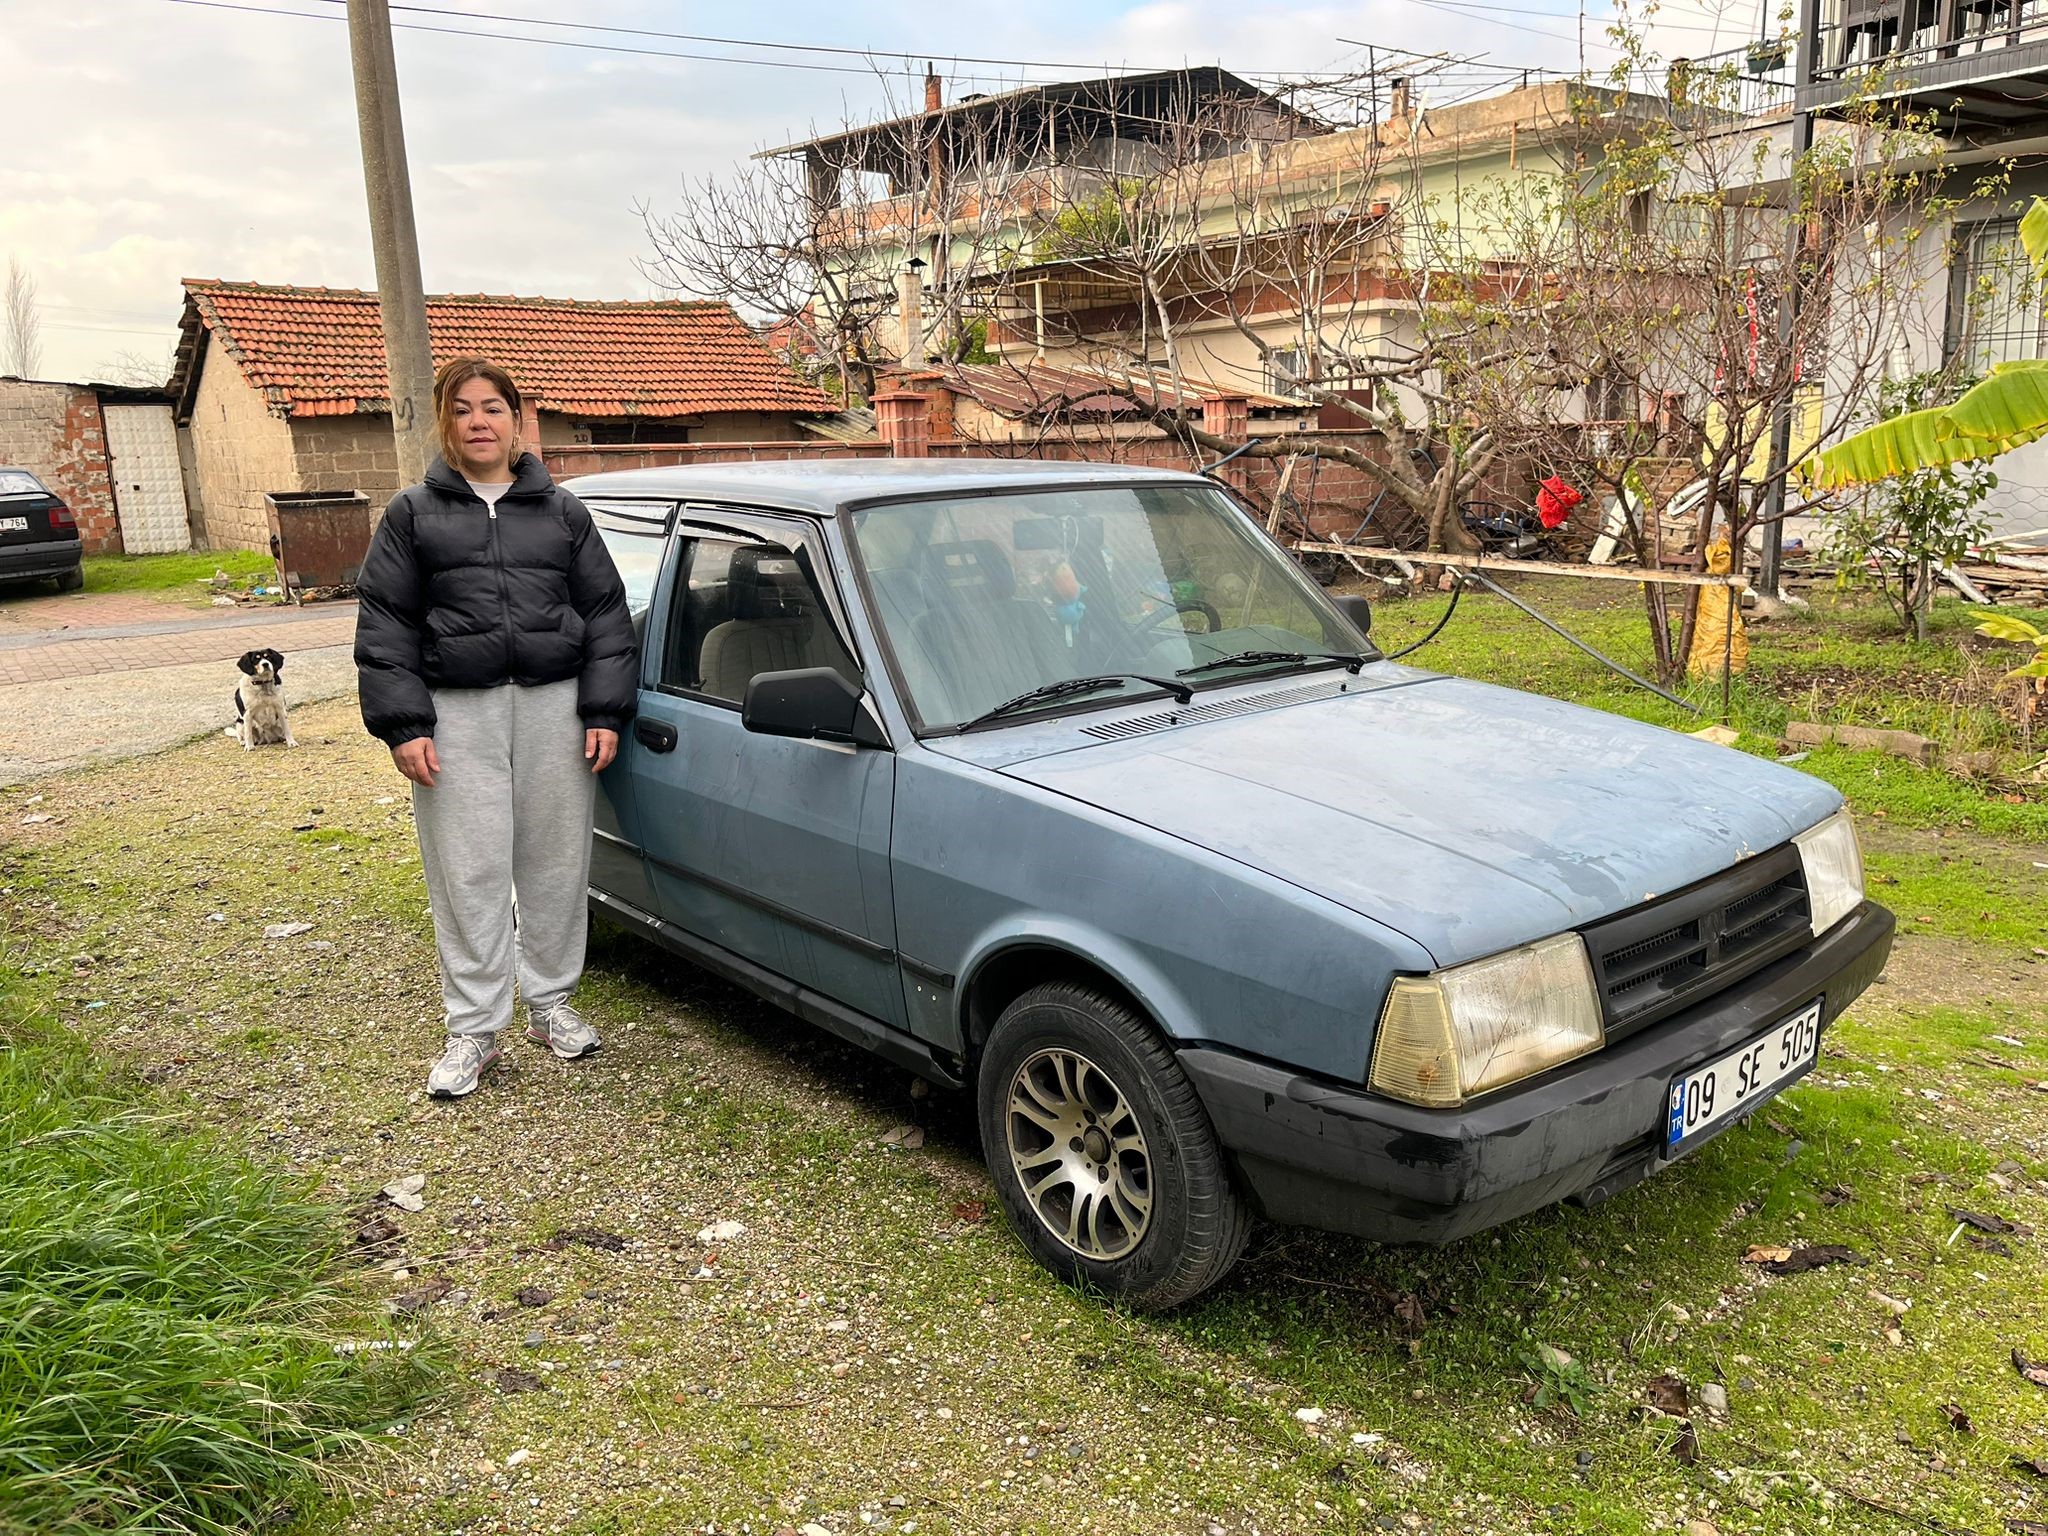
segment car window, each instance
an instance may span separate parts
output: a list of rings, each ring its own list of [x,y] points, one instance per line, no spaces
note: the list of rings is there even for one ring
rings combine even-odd
[[[1035,688],[1075,678],[1138,673],[1164,676],[1246,652],[1353,652],[1359,637],[1276,546],[1215,489],[1169,484],[1062,489],[897,503],[862,508],[852,516],[855,549],[874,597],[875,616],[925,728],[956,726]],[[1150,685],[1130,682],[1088,697],[1105,703]],[[1227,682],[1228,668],[1193,675],[1197,687]],[[1055,696],[1044,707],[1066,707],[1068,699]]]
[[[740,704],[748,683],[758,673],[828,666],[861,687],[861,673],[842,645],[828,612],[794,554],[778,546],[697,537],[686,544],[663,657],[661,680],[663,687]]]
[[[637,626],[644,622],[644,616],[651,605],[666,541],[659,533],[627,529],[599,524],[598,531],[620,575],[625,588],[628,609]]]
[[[46,489],[32,473],[16,469],[0,469],[0,496],[44,496],[49,494]]]

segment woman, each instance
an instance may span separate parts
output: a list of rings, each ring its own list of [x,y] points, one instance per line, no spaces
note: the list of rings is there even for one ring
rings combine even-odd
[[[617,754],[619,732],[635,711],[636,648],[620,577],[585,508],[520,444],[521,396],[507,372],[479,356],[450,360],[436,375],[434,402],[441,449],[422,483],[398,494],[378,527],[358,583],[360,606],[355,646],[363,719],[409,781],[439,951],[449,1039],[427,1082],[434,1097],[465,1097],[500,1055],[496,1039],[513,1018],[515,981],[528,1009],[528,1037],[567,1061],[597,1050],[599,1037],[569,1001],[582,973],[595,779]]]

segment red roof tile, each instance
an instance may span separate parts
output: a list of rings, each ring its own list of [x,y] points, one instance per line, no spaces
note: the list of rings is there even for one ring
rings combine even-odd
[[[675,417],[737,412],[830,413],[837,404],[792,372],[726,305],[706,302],[599,302],[457,294],[426,299],[433,359],[480,353],[504,366],[537,409],[585,418]],[[389,411],[389,389],[378,297],[373,293],[187,279],[186,342],[196,343],[199,326],[212,333],[279,415],[307,416]],[[180,373],[197,347],[181,346]]]

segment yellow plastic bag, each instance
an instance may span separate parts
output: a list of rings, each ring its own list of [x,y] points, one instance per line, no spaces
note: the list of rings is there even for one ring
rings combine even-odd
[[[1702,587],[1695,632],[1687,660],[1688,675],[1696,679],[1720,679],[1725,669],[1739,675],[1747,669],[1749,649],[1736,589],[1725,586]],[[1711,574],[1726,575],[1733,569],[1730,541],[1723,535],[1707,547],[1706,566]]]

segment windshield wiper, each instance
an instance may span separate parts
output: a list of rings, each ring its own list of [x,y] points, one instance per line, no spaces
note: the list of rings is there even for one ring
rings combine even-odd
[[[1312,653],[1272,650],[1248,650],[1177,670],[1176,677],[1187,677],[1222,668],[1239,665],[1300,665],[1312,662],[1336,662],[1344,664],[1352,674],[1357,674],[1369,657],[1354,653]]]
[[[1134,680],[1165,690],[1173,696],[1177,703],[1186,704],[1192,700],[1192,690],[1176,681],[1134,673],[1119,673],[1061,680],[1045,684],[1004,701],[961,725],[958,729],[965,731],[1029,705],[1093,692]]]

